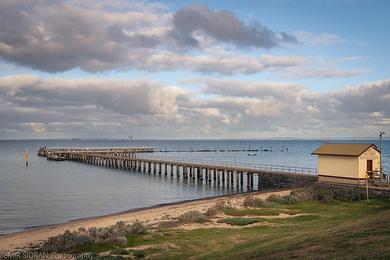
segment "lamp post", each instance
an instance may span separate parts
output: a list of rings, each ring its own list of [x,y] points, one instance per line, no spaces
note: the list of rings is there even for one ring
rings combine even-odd
[[[379,133],[380,141],[380,177],[382,181],[383,178],[383,174],[382,159],[382,138],[385,133],[384,131],[380,131]]]

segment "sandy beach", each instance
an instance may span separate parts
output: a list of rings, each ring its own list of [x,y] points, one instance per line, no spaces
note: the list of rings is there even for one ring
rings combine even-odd
[[[62,233],[67,230],[73,231],[77,230],[81,227],[87,228],[96,227],[107,227],[115,224],[119,221],[123,221],[127,223],[131,223],[138,220],[146,225],[151,225],[177,218],[177,217],[186,212],[193,210],[204,212],[218,201],[227,199],[232,206],[239,207],[248,193],[243,194],[238,194],[221,196],[196,200],[190,201],[186,201],[164,205],[157,206],[144,209],[138,209],[120,213],[102,216],[83,219],[71,221],[66,223],[39,227],[20,232],[3,235],[0,236],[0,252],[25,251],[40,244],[48,238]],[[265,199],[271,194],[285,195],[290,193],[290,189],[272,192],[268,191],[252,193],[250,194],[257,197]]]

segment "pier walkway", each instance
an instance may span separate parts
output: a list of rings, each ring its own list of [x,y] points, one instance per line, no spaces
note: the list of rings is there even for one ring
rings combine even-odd
[[[267,188],[301,186],[317,181],[317,171],[315,168],[295,167],[250,163],[203,160],[197,160],[181,158],[165,157],[157,157],[146,154],[152,152],[154,148],[148,147],[130,147],[126,148],[39,148],[38,155],[47,157],[47,159],[58,158],[65,160],[80,162],[100,166],[140,172],[147,174],[170,176],[172,178],[195,181],[199,183],[213,184],[218,186],[235,187],[238,189],[259,190],[262,188]]]

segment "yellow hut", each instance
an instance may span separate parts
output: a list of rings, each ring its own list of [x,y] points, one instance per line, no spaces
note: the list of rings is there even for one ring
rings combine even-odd
[[[367,178],[378,178],[380,171],[380,152],[374,144],[353,144],[331,143],[327,143],[315,150],[312,154],[314,155],[318,155],[318,174],[319,182],[326,182],[352,184],[365,184]]]

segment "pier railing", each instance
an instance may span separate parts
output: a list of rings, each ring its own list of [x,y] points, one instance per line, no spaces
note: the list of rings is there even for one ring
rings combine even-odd
[[[63,151],[81,151],[86,152],[91,151],[117,151],[136,150],[141,150],[153,152],[154,151],[154,147],[144,146],[139,146],[134,147],[41,147],[38,149],[44,149],[48,151],[54,151],[58,152]]]
[[[242,169],[242,168],[268,172],[290,173],[299,174],[304,174],[317,175],[317,168],[304,167],[288,166],[268,164],[264,164],[248,162],[228,161],[218,160],[200,159],[180,158],[176,157],[158,156],[149,155],[145,156],[138,153],[137,158],[146,159],[152,159],[156,160],[174,162],[186,164],[187,163],[197,164],[210,166],[210,165],[222,167],[238,168]]]

